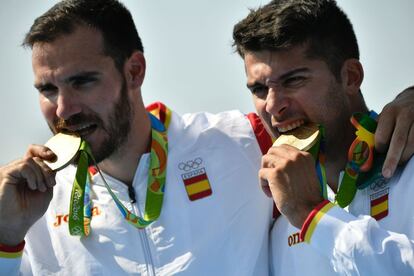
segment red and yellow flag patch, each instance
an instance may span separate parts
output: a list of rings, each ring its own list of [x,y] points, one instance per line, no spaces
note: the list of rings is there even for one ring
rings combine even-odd
[[[182,179],[183,179],[188,196],[191,201],[197,200],[211,195],[212,191],[206,172],[204,168],[201,168],[194,171],[188,173],[182,174]]]
[[[388,188],[372,195],[371,196],[371,216],[377,220],[377,221],[380,220],[388,215],[388,200],[389,190]]]

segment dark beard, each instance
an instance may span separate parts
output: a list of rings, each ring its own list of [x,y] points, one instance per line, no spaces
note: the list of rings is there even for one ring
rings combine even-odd
[[[132,110],[128,97],[128,92],[126,88],[126,82],[124,78],[122,86],[119,100],[115,104],[113,110],[110,114],[108,120],[108,125],[104,127],[108,135],[108,138],[104,140],[102,144],[99,149],[93,152],[96,162],[99,163],[105,159],[118,152],[122,146],[128,140],[129,134],[131,130]]]
[[[119,100],[114,104],[113,108],[108,117],[108,123],[104,124],[103,120],[95,112],[87,115],[80,113],[72,116],[66,120],[59,118],[53,123],[53,127],[49,126],[53,133],[65,132],[65,128],[72,125],[77,125],[86,122],[92,122],[97,125],[97,127],[107,133],[107,138],[104,140],[99,148],[94,149],[94,145],[90,145],[94,157],[96,162],[99,163],[119,151],[123,144],[127,141],[131,128],[131,123],[133,112],[128,97],[128,93],[125,79],[123,79]]]

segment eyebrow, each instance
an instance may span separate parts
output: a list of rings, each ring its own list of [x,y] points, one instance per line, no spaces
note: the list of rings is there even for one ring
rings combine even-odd
[[[310,69],[306,67],[304,67],[300,68],[294,69],[283,74],[275,81],[270,80],[269,82],[274,83],[274,82],[283,81],[296,74],[301,73],[306,73],[310,72]],[[267,86],[268,85],[261,82],[257,81],[252,84],[246,84],[247,88],[250,90],[259,87]]]
[[[78,80],[94,78],[102,74],[96,71],[82,71],[64,80],[65,83],[68,84]]]
[[[296,74],[301,73],[306,73],[310,72],[310,69],[306,67],[301,67],[303,68],[298,68],[287,72],[281,75],[278,79],[278,81],[283,81],[291,77]],[[272,82],[271,80],[270,82]]]
[[[69,77],[63,81],[65,84],[69,84],[75,81],[77,81],[85,79],[95,78],[101,75],[101,73],[96,71],[83,71],[76,73],[76,74]],[[40,91],[41,90],[53,88],[57,87],[54,84],[50,83],[41,83],[39,84],[34,84],[34,87],[38,90]]]

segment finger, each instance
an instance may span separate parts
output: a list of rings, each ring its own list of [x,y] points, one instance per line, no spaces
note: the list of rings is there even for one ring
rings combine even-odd
[[[262,155],[261,167],[264,168],[274,168],[279,162],[279,164],[283,162],[286,158],[290,158],[291,154],[288,153],[289,148],[284,148],[283,145],[281,146],[273,147],[269,149],[267,154],[263,156]]]
[[[36,170],[37,178],[37,189],[42,192],[45,192],[47,189],[49,184],[47,183],[48,181],[47,171],[42,166],[42,164],[44,164],[40,158],[38,157],[33,158],[34,161],[36,166],[34,169]]]
[[[267,197],[272,198],[272,194],[269,186],[267,181],[262,179],[260,179],[260,186],[262,190]]]
[[[8,183],[17,185],[21,185],[23,183],[30,189],[35,191],[37,186],[36,181],[37,183],[36,176],[34,170],[32,170],[28,160],[26,161],[20,162],[17,167],[13,169],[10,173],[10,178],[13,180],[8,182]]]
[[[389,148],[383,166],[382,173],[384,177],[389,178],[393,175],[401,157],[405,147],[408,138],[409,130],[409,123],[407,123],[407,120],[400,118],[396,123],[391,139]]]
[[[39,185],[39,183],[41,183],[45,181],[43,177],[43,175],[40,170],[40,168],[32,158],[27,158],[23,160],[23,161],[18,167],[18,169],[17,169],[11,173],[11,176],[18,180],[14,183],[17,184],[21,184],[23,179],[27,184],[28,188],[32,190],[38,190],[43,191],[47,190],[41,187],[44,185]]]
[[[268,180],[269,176],[268,177],[269,171],[268,169],[260,169],[259,172],[259,179],[260,185],[262,189],[262,190],[265,194],[267,196],[270,198],[272,198],[272,195]]]
[[[46,191],[45,181],[46,181],[43,176],[43,173],[41,172],[41,168],[39,167],[37,163],[41,161],[37,157],[37,162],[36,162],[32,157],[28,162],[29,168],[29,169],[32,173],[33,177],[27,182],[30,182],[31,186],[33,189],[31,190],[38,190],[42,192]]]
[[[33,145],[33,144],[29,146],[25,155],[25,158],[34,157],[39,157],[44,160],[50,161],[54,161],[57,157],[53,152],[53,151],[46,147],[41,145]]]
[[[296,157],[298,153],[302,153],[298,149],[290,145],[284,144],[278,146],[274,146],[269,149],[267,154],[276,156],[288,159],[292,160],[291,159]]]
[[[55,177],[56,173],[50,169],[51,168],[47,165],[41,160],[39,160],[41,161],[36,163],[41,167],[41,171],[46,182],[45,183],[49,188],[55,186],[56,182]]]
[[[390,107],[388,105],[383,108],[383,109],[378,119],[378,123],[375,134],[375,147],[377,151],[382,152],[386,152],[387,149],[393,132],[396,118],[394,109]]]
[[[274,168],[277,162],[278,158],[278,156],[273,154],[267,154],[263,156],[262,155],[261,164],[261,168]]]
[[[407,141],[401,158],[399,164],[401,164],[407,162],[411,157],[414,153],[414,126],[412,125],[410,129]]]

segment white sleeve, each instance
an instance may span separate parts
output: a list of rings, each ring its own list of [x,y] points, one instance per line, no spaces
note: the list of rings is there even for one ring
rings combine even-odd
[[[414,241],[406,235],[385,230],[381,228],[376,220],[368,216],[362,216],[356,217],[337,206],[329,202],[314,215],[309,224],[303,235],[305,241],[309,242],[311,246],[326,256],[330,261],[335,271],[341,274],[354,275],[414,275]],[[413,223],[403,218],[400,222],[406,224],[407,233],[412,233]]]

